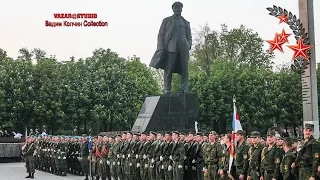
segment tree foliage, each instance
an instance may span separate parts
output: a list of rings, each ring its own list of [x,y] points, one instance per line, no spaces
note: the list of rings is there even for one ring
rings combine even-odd
[[[138,114],[146,96],[159,94],[160,90],[156,80],[154,80],[151,70],[141,63],[139,58],[135,56],[128,60],[120,57],[117,53],[113,52],[109,49],[98,49],[94,51],[92,56],[85,59],[74,60],[61,62],[53,56],[48,57],[46,52],[40,49],[34,49],[30,51],[26,48],[19,49],[20,55],[17,60],[7,57],[5,50],[0,50],[0,76],[1,80],[0,85],[0,125],[10,128],[22,131],[25,126],[32,128],[38,128],[47,127],[50,133],[55,134],[60,133],[69,134],[76,126],[79,131],[88,133],[92,132],[122,130],[127,130],[131,128]]]

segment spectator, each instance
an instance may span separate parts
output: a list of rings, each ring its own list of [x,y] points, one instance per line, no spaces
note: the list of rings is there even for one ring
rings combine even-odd
[[[47,129],[43,129],[41,136],[46,136],[47,135],[46,130]]]
[[[23,136],[20,132],[16,133],[14,131],[12,132],[13,134],[15,139],[21,139],[22,135]]]
[[[34,129],[30,129],[29,135],[27,136],[35,136],[35,134],[33,130]]]
[[[10,135],[7,130],[4,130],[4,137],[10,137]]]
[[[0,128],[0,137],[5,137],[4,133]]]
[[[38,137],[40,134],[38,129],[35,129],[35,135]]]

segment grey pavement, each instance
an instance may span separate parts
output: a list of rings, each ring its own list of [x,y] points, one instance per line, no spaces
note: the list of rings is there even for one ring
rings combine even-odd
[[[0,163],[0,180],[29,180],[24,177],[28,175],[26,172],[25,164],[20,162],[18,163]],[[82,180],[86,177],[82,176],[77,176],[69,174],[66,176],[65,177],[54,175],[50,173],[40,171],[36,171],[34,180]]]

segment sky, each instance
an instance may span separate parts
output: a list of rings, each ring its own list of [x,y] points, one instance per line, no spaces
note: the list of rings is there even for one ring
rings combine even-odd
[[[141,58],[142,62],[149,64],[157,44],[157,35],[163,18],[167,17],[172,15],[171,5],[176,1],[170,0],[71,0],[66,1],[58,0],[53,1],[33,0],[28,1],[22,0],[12,0],[3,2],[0,14],[1,29],[0,48],[4,49],[10,57],[16,58],[19,55],[18,50],[23,47],[27,47],[28,49],[39,48],[44,49],[50,55],[55,55],[59,61],[64,61],[69,60],[72,55],[77,58],[85,58],[91,56],[94,49],[103,48],[108,48],[125,58],[135,55]],[[279,20],[269,15],[266,8],[276,5],[286,9],[299,17],[298,6],[298,0],[221,0],[217,1],[211,0],[180,0],[184,5],[182,14],[190,23],[192,30],[197,30],[206,23],[214,30],[220,30],[221,24],[226,24],[230,28],[238,28],[241,24],[257,33],[265,40],[272,40],[276,32],[280,33],[283,27],[287,32],[292,33],[289,27],[283,23],[279,25]],[[53,13],[95,13],[98,15],[97,22],[99,20],[108,22],[108,27],[45,27],[45,21],[57,22],[66,20],[71,22],[84,21],[76,19],[54,19]],[[316,44],[320,44],[320,0],[314,0],[315,31],[316,37]],[[276,56],[274,61],[276,64],[289,63],[293,55],[293,51],[284,46],[284,53],[276,52]],[[320,62],[320,51],[317,47],[316,52],[317,62]],[[295,40],[292,35],[289,39],[289,43],[295,45]],[[269,44],[265,43],[264,49],[269,48]]]

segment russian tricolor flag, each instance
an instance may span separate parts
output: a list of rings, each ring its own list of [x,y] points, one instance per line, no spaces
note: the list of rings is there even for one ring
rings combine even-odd
[[[231,170],[234,158],[235,152],[236,141],[235,140],[235,135],[238,130],[242,130],[242,127],[240,121],[239,115],[237,111],[236,104],[235,106],[236,100],[234,96],[233,98],[233,111],[232,128],[233,128],[231,140],[230,150],[229,167],[228,174],[231,179],[234,179],[232,175],[231,174]]]

